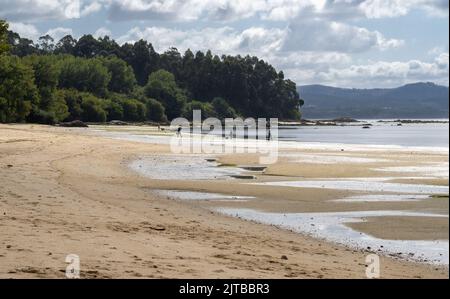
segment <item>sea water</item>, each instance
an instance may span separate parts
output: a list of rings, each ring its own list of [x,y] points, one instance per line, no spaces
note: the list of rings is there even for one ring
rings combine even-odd
[[[324,143],[356,144],[373,145],[388,145],[422,147],[449,147],[449,123],[405,124],[399,126],[395,123],[383,123],[373,120],[367,123],[373,124],[369,129],[363,129],[361,125],[341,126],[279,126],[279,141],[317,142]]]

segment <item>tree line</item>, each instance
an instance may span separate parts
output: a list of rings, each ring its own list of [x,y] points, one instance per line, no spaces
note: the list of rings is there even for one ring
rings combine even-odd
[[[194,53],[189,49],[182,55],[174,47],[161,54],[157,53],[151,44],[144,40],[120,45],[108,37],[95,38],[91,35],[85,35],[77,40],[69,35],[56,42],[48,35],[42,37],[35,43],[9,30],[6,22],[0,20],[0,122],[19,122],[54,123],[73,120],[81,120],[89,122],[103,122],[112,120],[165,122],[180,116],[192,118],[192,110],[201,109],[203,117],[276,117],[287,120],[300,119],[299,107],[304,103],[299,97],[295,83],[285,78],[283,72],[277,72],[274,67],[256,57],[245,56],[213,55],[211,51]]]

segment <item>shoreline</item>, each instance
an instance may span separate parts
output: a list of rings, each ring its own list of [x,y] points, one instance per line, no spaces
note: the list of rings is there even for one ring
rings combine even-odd
[[[307,142],[283,140],[276,141],[278,148],[296,150],[335,150],[338,148],[343,152],[347,151],[354,152],[366,152],[391,150],[409,152],[423,152],[430,151],[434,153],[444,154],[449,152],[449,147],[435,146],[427,146],[389,145],[346,143],[322,142]],[[98,125],[89,128],[101,133],[102,136],[117,139],[140,142],[163,144],[169,144],[169,139],[175,132],[156,134],[155,127],[136,127],[130,126],[118,127]],[[236,146],[248,146],[252,141],[237,138],[232,141],[236,141]],[[223,144],[230,140],[217,137],[217,143]],[[192,138],[192,142],[198,142],[200,136],[205,136],[193,134],[194,138]],[[266,140],[252,140],[254,144],[264,144]],[[134,134],[130,134],[127,130],[134,132]],[[110,130],[112,128],[115,130]]]
[[[157,155],[167,153],[167,145],[132,142],[101,137],[74,130],[33,125],[0,125],[0,165],[12,164],[12,168],[0,167],[6,183],[2,188],[1,206],[6,212],[2,238],[3,247],[0,251],[0,277],[61,277],[60,269],[65,269],[64,254],[79,252],[82,260],[82,277],[194,277],[241,278],[322,277],[364,278],[364,251],[353,250],[309,237],[259,224],[254,224],[212,213],[197,204],[169,200],[152,195],[146,189],[168,188],[184,190],[195,189],[200,191],[225,190],[230,188],[229,182],[193,182],[177,181],[169,182],[147,179],[127,169],[127,162],[151,152]],[[382,277],[433,277],[448,278],[448,268],[408,262],[382,257]],[[267,188],[250,188],[247,192],[260,195],[266,192]],[[319,191],[317,199],[333,197],[329,192]],[[282,192],[287,203],[293,194],[290,190]],[[279,259],[283,252],[289,260]],[[234,186],[240,192],[248,188]],[[16,237],[28,231],[28,237]],[[275,195],[278,188],[271,188]],[[36,228],[30,232],[29,225]],[[318,208],[324,204],[319,201]]]
[[[424,262],[428,262],[432,264],[442,264],[448,267],[448,241],[448,237],[443,237],[446,239],[438,239],[432,242],[430,242],[426,245],[426,241],[421,242],[418,238],[418,242],[410,241],[404,241],[404,245],[401,245],[399,242],[403,242],[400,238],[396,245],[391,240],[386,240],[384,241],[381,239],[376,242],[380,243],[388,243],[391,241],[391,248],[386,250],[386,245],[381,247],[381,249],[378,249],[378,253],[381,253],[385,255],[395,255],[398,257],[402,256],[403,259],[408,260],[413,260]],[[434,187],[431,185],[417,185],[416,186],[417,182],[412,182],[415,184],[407,184],[402,181],[403,180],[407,181],[412,179],[427,180],[427,177],[405,177],[395,178],[397,177],[387,178],[381,177],[376,180],[371,179],[368,181],[372,181],[375,183],[379,179],[381,185],[385,187],[375,187],[374,191],[378,188],[384,189],[384,192],[394,192],[392,193],[401,192],[405,192],[410,194],[409,197],[414,196],[418,197],[425,196],[422,194],[428,194],[428,200],[434,196],[433,194],[448,194],[448,176],[447,171],[443,174],[441,167],[438,167],[439,172],[432,173],[440,178],[443,175],[443,178],[447,176],[447,187],[439,189],[439,184]],[[251,200],[256,198],[252,196],[243,196],[244,198],[247,197],[251,199],[240,200],[242,196],[238,195],[234,198],[238,200],[226,200],[231,196],[223,195],[221,201],[220,194],[214,193],[198,193],[202,195],[198,199],[195,194],[197,192],[187,191],[175,191],[180,194],[171,196],[175,198],[181,199],[181,201],[187,200],[202,201],[209,201],[217,203],[218,208],[213,208],[209,210],[216,211],[227,211],[227,208],[221,207],[219,202],[223,201],[223,202],[227,203],[247,202]],[[231,214],[235,214],[235,217],[247,220],[253,220],[258,219],[258,215],[262,215],[265,213],[255,210],[250,210],[246,208],[231,208],[232,212]],[[158,178],[158,175],[153,174],[149,175],[149,174],[141,170],[146,168],[142,165],[138,166],[143,168],[142,169],[135,166],[130,168],[144,176],[155,179],[172,179],[176,180],[181,178],[177,175],[173,176],[167,175],[167,174],[173,172],[168,169],[163,171],[166,172],[165,177],[163,176]],[[322,236],[321,239],[330,241],[337,240],[336,242],[342,244],[340,245],[348,246],[351,248],[361,249],[361,247],[355,239],[356,234],[351,240],[350,242],[345,241],[341,238],[334,239],[335,237],[328,235]],[[420,173],[421,167],[419,167],[409,169],[408,167],[391,167],[394,169],[385,168],[373,169],[379,171],[384,171],[389,172],[396,171],[400,173],[409,172],[413,170]],[[215,171],[219,170],[218,165],[211,165],[209,169],[202,165],[202,169],[197,169],[202,173],[213,173],[210,175],[214,176]],[[362,216],[353,218],[349,223],[342,223],[350,228],[353,227],[359,227],[356,225],[351,224],[357,222],[363,223],[367,223],[367,220],[364,220]],[[192,177],[188,178],[190,180],[207,180],[208,177],[202,177],[194,174],[196,170],[195,170],[195,165],[189,165],[190,169],[190,173],[192,173]],[[389,218],[389,216],[393,216],[387,211],[373,211],[381,213],[378,215],[372,215],[372,218],[380,217],[378,222],[382,222],[384,218]],[[419,216],[418,219],[422,219],[425,217],[432,217],[431,219],[441,216],[438,214],[433,214],[436,216],[433,217],[430,215],[418,213],[417,215],[408,215],[407,211],[403,211],[404,214],[400,214],[397,216]],[[274,225],[283,229],[288,228],[293,226],[291,225],[286,226],[277,224],[277,220],[266,221],[255,221],[268,225]],[[340,189],[347,190],[351,190],[350,187],[343,187],[338,185],[341,185],[351,183],[351,181],[342,181],[334,187],[330,187],[327,189],[336,190]],[[426,248],[420,249],[422,245],[427,246],[437,246],[435,245],[440,244],[440,253],[433,253],[434,250],[428,251],[427,252]],[[230,173],[234,170],[241,169],[241,173],[245,168],[249,168],[233,164],[229,164]],[[205,160],[213,160],[217,162],[218,158],[216,155],[214,159],[206,159],[205,155],[200,155],[200,161],[195,162],[198,164]],[[407,247],[410,242],[413,249],[410,251],[412,252],[404,253],[398,253],[400,247],[403,252]],[[165,166],[160,165],[155,160],[156,164],[152,163],[153,167],[151,171],[154,172],[155,170]],[[247,211],[253,213],[255,216],[245,217],[237,216],[247,212]],[[293,229],[299,233],[308,234],[309,236],[308,230],[300,229]],[[179,167],[178,171],[184,172],[183,166],[178,163],[175,168]],[[317,188],[317,186],[310,186],[306,185],[302,188]],[[372,246],[366,246],[369,248],[374,248],[376,243],[368,243]],[[401,147],[405,150],[411,151],[412,147]],[[179,159],[189,160],[189,155],[187,155],[182,158]],[[276,186],[284,182],[280,182],[271,184],[272,186]],[[447,221],[448,223],[448,215],[441,215],[446,217],[447,219],[440,222]],[[221,178],[222,173],[219,172],[217,179]],[[321,182],[317,182],[322,186],[327,181]],[[424,198],[411,201],[416,201],[425,200],[426,196]],[[270,168],[270,165],[266,165],[263,169]],[[141,157],[139,161],[145,160],[145,157]],[[302,213],[297,214],[292,214],[301,217]],[[231,215],[227,212],[223,212],[224,215]],[[425,167],[422,167],[426,169],[427,173],[430,170]],[[370,145],[365,149],[370,148],[374,149]],[[406,190],[401,191],[400,187],[402,187]],[[413,148],[420,151],[421,150],[416,147]],[[435,150],[439,153],[439,147]],[[389,190],[387,187],[393,188],[393,190]],[[211,194],[211,198],[208,198],[208,194]],[[366,235],[366,239],[372,237]],[[286,145],[285,141],[280,143]],[[311,181],[308,183],[315,183],[315,181]],[[258,183],[264,185],[268,183]],[[258,184],[256,183],[246,183],[249,184]],[[252,174],[251,171],[246,174]],[[228,175],[229,177],[233,177],[233,175]],[[167,190],[168,193],[173,191]],[[223,140],[223,142],[227,142],[227,140]],[[283,148],[282,144],[279,148]],[[381,183],[385,181],[389,183]],[[421,195],[417,195],[417,193],[421,193]],[[284,214],[285,218],[288,214]],[[334,182],[331,179],[330,183]],[[446,235],[443,231],[443,235],[446,236]],[[346,144],[347,147],[351,145]],[[415,186],[417,190],[414,191]],[[399,189],[397,192],[395,188]],[[423,237],[429,238],[424,235]],[[306,143],[302,144],[306,146]],[[253,175],[249,176],[253,178]],[[284,183],[290,183],[289,181]],[[338,199],[333,201],[339,201]],[[365,214],[362,211],[361,214]],[[372,226],[372,232],[373,230],[373,224]],[[447,229],[447,235],[448,233],[448,227]],[[355,189],[357,192],[358,188]],[[211,179],[214,177],[209,177]],[[311,146],[309,143],[309,147]],[[375,148],[379,148],[378,146]],[[398,151],[398,147],[396,150]],[[223,165],[227,165],[226,163]],[[253,166],[257,168],[259,167]],[[224,177],[222,176],[222,180]],[[337,178],[334,180],[338,180]],[[430,152],[426,151],[428,153]],[[448,168],[448,162],[447,165]],[[192,199],[190,197],[191,195]],[[342,200],[344,202],[346,201]],[[386,200],[388,202],[390,201]]]

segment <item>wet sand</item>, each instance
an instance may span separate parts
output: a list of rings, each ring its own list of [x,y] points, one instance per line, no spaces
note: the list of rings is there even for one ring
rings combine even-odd
[[[90,129],[71,129],[32,125],[0,125],[0,191],[1,233],[0,240],[0,278],[64,277],[66,254],[78,254],[81,259],[81,276],[87,278],[160,278],[365,278],[365,257],[371,250],[356,250],[274,227],[233,218],[210,211],[209,207],[222,206],[251,207],[255,209],[282,212],[334,211],[403,209],[448,214],[448,198],[434,198],[416,202],[400,203],[336,203],[331,200],[359,194],[353,191],[324,189],[301,189],[247,184],[247,180],[183,180],[173,181],[149,179],[129,169],[130,162],[149,155],[165,155],[170,151],[166,144],[149,144],[99,137]],[[295,180],[299,177],[369,177],[378,173],[370,167],[384,167],[441,161],[448,163],[448,156],[440,153],[396,153],[388,156],[385,152],[350,153],[348,154],[392,159],[390,163],[359,166],[349,163],[331,164],[326,167],[283,161],[268,168],[265,174],[255,174],[258,182],[278,180]],[[385,278],[448,278],[448,267],[406,261],[382,256],[381,276]],[[188,190],[258,197],[244,202],[194,202],[175,200],[152,193],[152,189]],[[441,237],[447,226],[418,217],[417,235],[438,229],[436,236]],[[234,164],[252,164],[252,155],[220,157],[219,162]],[[372,227],[358,227],[358,229],[385,237]],[[404,238],[410,232],[399,230],[398,238]],[[304,150],[310,154],[322,154],[322,150]],[[391,225],[400,226],[396,216]],[[394,176],[382,172],[379,176]]]
[[[383,216],[385,217],[370,217],[367,222],[353,223],[347,225],[359,231],[364,231],[376,237],[397,240],[405,239],[408,240],[443,240],[448,239],[449,233],[449,223],[448,218],[426,217],[403,217],[399,216],[395,217]],[[384,227],[383,232],[380,232],[379,228],[380,224]],[[420,234],[417,233],[419,230]]]

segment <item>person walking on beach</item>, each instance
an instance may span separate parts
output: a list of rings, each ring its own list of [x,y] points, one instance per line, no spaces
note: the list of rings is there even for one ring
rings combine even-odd
[[[266,140],[268,141],[272,140],[271,129],[271,127],[269,123],[267,126],[267,131]]]
[[[180,125],[177,129],[176,137],[177,136],[178,137],[182,137],[181,134],[182,127]]]

